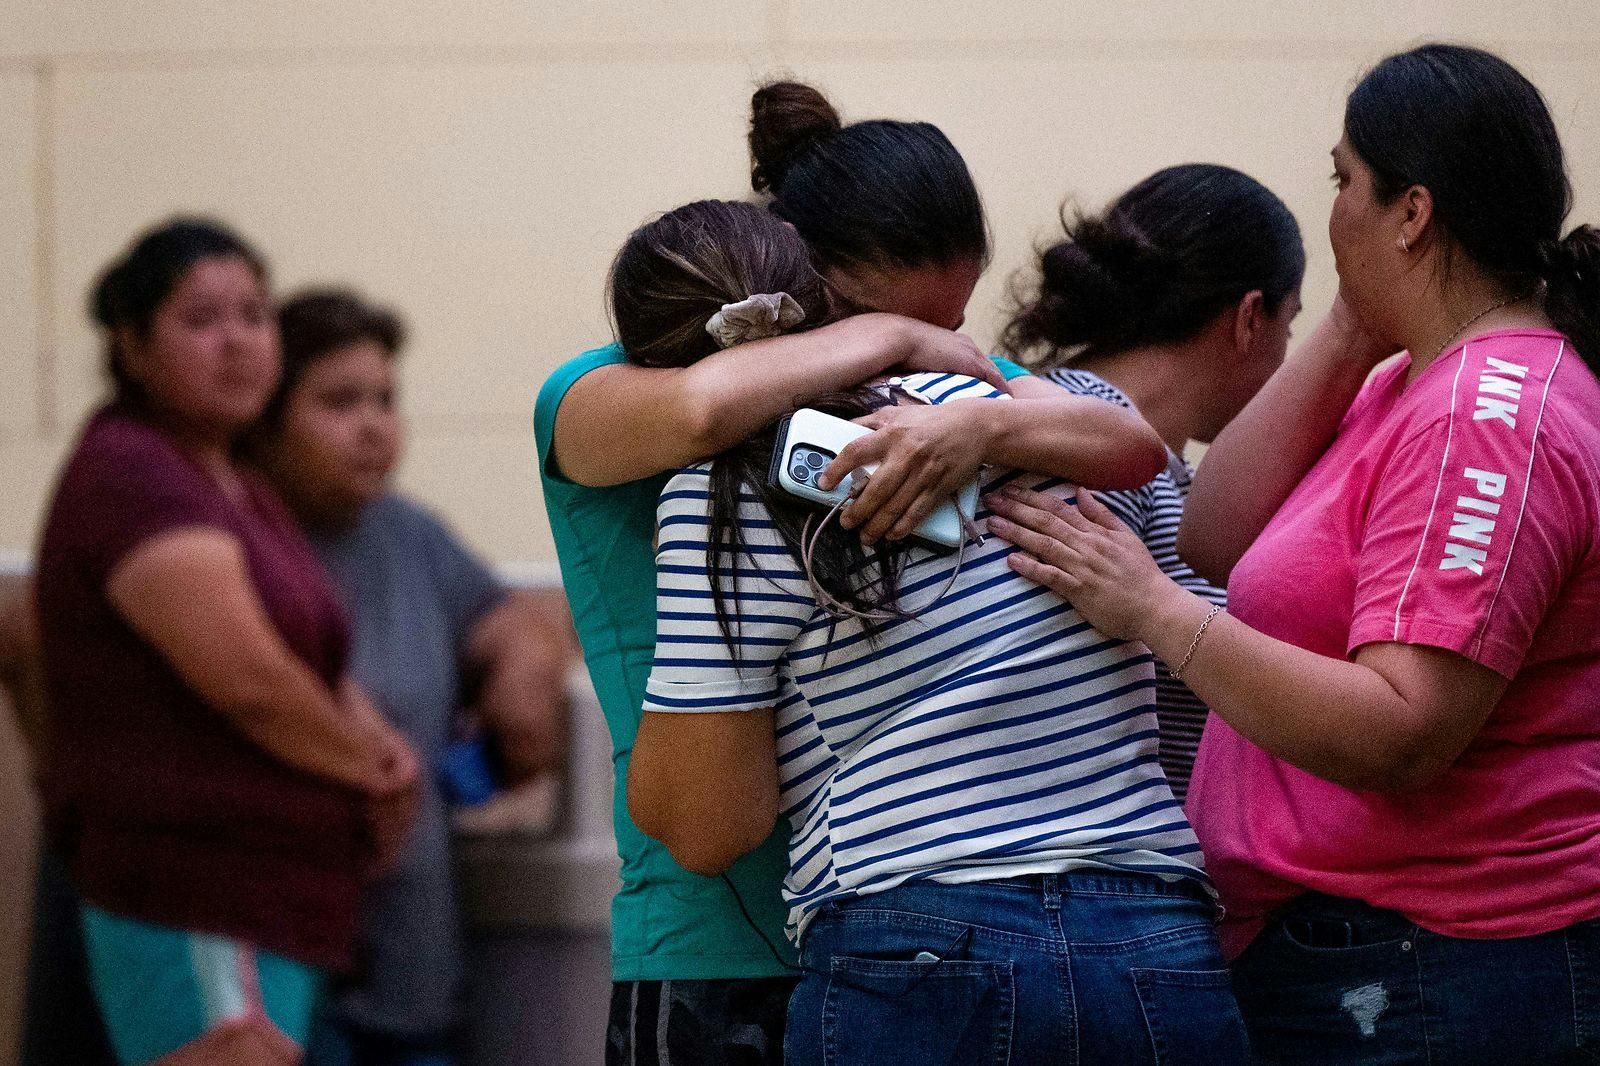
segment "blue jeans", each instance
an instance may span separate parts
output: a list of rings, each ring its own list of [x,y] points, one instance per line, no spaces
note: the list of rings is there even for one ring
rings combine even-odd
[[[1213,905],[1198,886],[1139,875],[1076,874],[1035,876],[967,885],[921,883],[826,905],[815,918],[802,941],[803,974],[789,1007],[785,1044],[787,1066],[917,1066],[1001,1064],[1200,1064],[1228,1066],[1249,1061],[1247,1040],[1215,934]]]
[[[1399,914],[1356,901],[1310,893],[1283,909],[1235,963],[1235,985],[1255,1050],[1263,1061],[1299,1064],[1496,1064],[1600,1063],[1600,919],[1538,936],[1495,940],[1467,940],[1425,931]]]

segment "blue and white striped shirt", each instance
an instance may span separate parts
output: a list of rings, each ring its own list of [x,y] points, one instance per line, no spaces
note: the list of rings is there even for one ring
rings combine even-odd
[[[1181,586],[1214,604],[1227,607],[1227,591],[1202,579],[1178,556],[1176,542],[1194,471],[1182,457],[1169,452],[1169,466],[1155,479],[1136,490],[1098,494],[1100,499],[1140,537],[1163,572]],[[1180,680],[1174,678],[1165,663],[1156,661],[1156,711],[1161,734],[1160,761],[1178,800],[1185,800],[1209,708]],[[1134,404],[1121,390],[1089,371],[1059,368],[1046,375],[1047,379],[1076,395],[1094,397],[1134,410]]]
[[[804,572],[755,496],[744,494],[739,522],[746,551],[733,569],[739,592],[735,662],[715,618],[707,565],[708,465],[682,471],[664,488],[659,507],[657,649],[644,705],[648,712],[736,712],[775,707],[782,812],[790,820],[789,935],[798,941],[815,909],[834,897],[877,892],[914,880],[959,883],[1086,869],[1132,871],[1205,881],[1198,844],[1158,765],[1152,655],[1143,646],[1106,638],[1057,595],[1020,577],[1006,565],[1012,547],[995,540],[970,548],[953,588],[935,603],[957,556],[912,548],[902,575],[900,604],[919,617],[885,624],[870,642],[856,621],[835,619],[820,608]],[[933,402],[999,395],[986,384],[953,375],[919,374],[903,379],[907,390]],[[984,491],[1012,482],[1067,496],[1059,479],[991,470]]]

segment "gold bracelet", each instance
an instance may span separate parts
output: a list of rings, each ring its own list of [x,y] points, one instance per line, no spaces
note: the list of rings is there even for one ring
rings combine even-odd
[[[1215,617],[1224,610],[1223,605],[1212,605],[1204,620],[1198,629],[1182,662],[1172,673],[1174,680],[1182,681],[1182,674],[1188,667],[1207,629]]]

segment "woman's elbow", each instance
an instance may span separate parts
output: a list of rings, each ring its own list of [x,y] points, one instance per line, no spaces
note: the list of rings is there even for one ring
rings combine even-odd
[[[771,833],[776,819],[753,814],[740,819],[702,814],[685,817],[671,815],[629,795],[629,813],[639,830],[664,846],[677,864],[691,873],[711,877],[723,874],[746,854],[756,849]]]
[[[1426,737],[1396,736],[1370,744],[1352,756],[1339,773],[1329,776],[1336,783],[1353,790],[1395,795],[1419,792],[1435,782],[1451,765],[1452,759],[1444,757],[1431,745]]]
[[[1146,485],[1166,469],[1168,461],[1166,445],[1150,425],[1131,411],[1121,415],[1116,434],[1117,444],[1106,465],[1105,484],[1096,487],[1108,490],[1132,490]]]
[[[1180,523],[1175,546],[1178,557],[1199,576],[1218,588],[1226,588],[1231,575],[1232,561],[1220,550],[1220,546],[1199,535],[1186,523]]]
[[[772,831],[770,824],[763,830],[753,824],[742,826],[723,826],[714,831],[708,831],[705,825],[657,827],[657,832],[644,831],[665,846],[675,862],[688,872],[707,877],[720,876],[733,866],[738,860],[758,847]]]
[[[1448,769],[1450,763],[1422,754],[1413,754],[1406,752],[1382,759],[1367,773],[1364,787],[1368,790],[1388,794],[1400,795],[1419,792],[1431,785]]]
[[[703,877],[717,877],[726,872],[747,852],[709,842],[686,838],[663,841],[675,862],[686,871]]]

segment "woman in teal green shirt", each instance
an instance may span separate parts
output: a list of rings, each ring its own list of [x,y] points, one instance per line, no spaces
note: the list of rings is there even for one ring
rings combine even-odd
[[[900,368],[958,373],[1009,384],[1015,402],[975,401],[972,409],[899,407],[878,413],[875,432],[833,473],[841,477],[850,465],[879,464],[850,519],[867,539],[903,537],[938,503],[1004,449],[1019,427],[1053,427],[1040,468],[1095,487],[1135,488],[1162,470],[1165,452],[1155,432],[1132,414],[1100,401],[1077,399],[1003,361],[989,362],[957,328],[990,251],[981,202],[962,158],[938,129],[925,123],[874,121],[843,126],[827,100],[806,86],[778,82],[754,95],[751,135],[754,188],[808,240],[839,307],[856,314],[818,330],[742,343],[680,370],[630,366],[618,344],[592,350],[560,367],[540,390],[535,417],[541,481],[575,624],[614,744],[614,814],[623,881],[612,910],[613,996],[606,1062],[630,1062],[655,1050],[665,1061],[781,1061],[783,1022],[795,962],[786,945],[780,886],[788,865],[783,829],[729,871],[739,899],[720,880],[691,875],[633,825],[626,811],[626,773],[655,648],[654,532],[658,497],[672,470],[721,451],[799,405]]]

